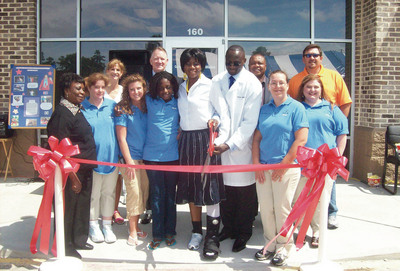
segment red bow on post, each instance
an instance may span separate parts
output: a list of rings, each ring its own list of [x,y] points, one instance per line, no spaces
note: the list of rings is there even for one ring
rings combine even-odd
[[[52,151],[36,146],[31,146],[26,154],[33,156],[33,161],[34,167],[39,173],[39,177],[45,181],[43,196],[41,204],[38,213],[30,245],[30,250],[34,255],[37,251],[36,245],[39,234],[41,230],[40,247],[40,251],[47,255],[48,251],[50,235],[51,217],[51,212],[54,193],[54,177],[57,164],[61,168],[63,188],[70,172],[77,172],[79,168],[79,164],[69,159],[69,157],[79,154],[80,152],[78,145],[72,145],[71,141],[67,138],[64,138],[59,144],[59,140],[52,135],[48,140],[51,150]],[[55,241],[53,244],[53,250],[55,247]]]
[[[299,250],[303,246],[303,242],[308,228],[310,224],[325,184],[325,178],[327,174],[335,181],[337,174],[341,176],[347,181],[349,177],[349,173],[345,168],[347,162],[347,158],[340,155],[338,148],[329,149],[328,144],[323,144],[316,150],[301,146],[297,149],[297,159],[299,164],[303,169],[301,174],[308,178],[307,182],[281,229],[279,233],[264,249],[264,254],[270,244],[280,235],[286,237],[294,222],[295,224],[290,234],[290,238],[292,236],[300,221],[303,219],[303,221],[297,237],[296,246]]]

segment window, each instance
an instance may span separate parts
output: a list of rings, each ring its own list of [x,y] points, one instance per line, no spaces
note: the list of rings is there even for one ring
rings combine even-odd
[[[224,36],[224,0],[219,0],[212,1],[208,0],[204,1],[192,0],[167,0],[167,36]]]
[[[76,22],[77,12],[76,1],[52,0],[42,0],[40,8],[40,28],[41,38],[61,38],[76,37]]]
[[[241,45],[245,49],[247,64],[252,54],[256,52],[260,53],[264,55],[266,59],[267,65],[266,75],[275,70],[279,69],[284,71],[288,74],[289,78],[300,72],[304,69],[304,65],[302,61],[302,50],[310,43],[300,42],[239,42],[231,41],[228,45],[235,45],[233,44]],[[248,68],[248,65],[245,66]]]
[[[310,0],[282,0],[278,1],[268,0],[263,1],[251,0],[230,0],[228,9],[229,11],[229,37],[285,38],[310,38]]]
[[[120,59],[125,65],[127,70],[127,74],[138,73],[146,76],[149,71],[151,76],[151,67],[149,63],[150,53],[152,49],[160,44],[156,42],[141,42],[81,42],[81,70],[80,74],[83,76],[87,76],[94,72],[104,72],[107,64],[113,57]]]
[[[110,1],[86,0],[82,2],[81,37],[161,37],[162,33],[162,0],[149,0],[145,1],[137,0],[126,0]]]
[[[47,64],[56,65],[56,70],[66,72],[76,72],[76,42],[41,42],[41,57],[40,64]]]
[[[338,0],[334,1],[326,0],[317,0],[319,1],[314,1],[315,5],[315,15],[314,19],[315,23],[315,38],[335,38],[340,39],[347,38],[351,38],[351,0]],[[346,27],[346,20],[348,20],[348,27]]]

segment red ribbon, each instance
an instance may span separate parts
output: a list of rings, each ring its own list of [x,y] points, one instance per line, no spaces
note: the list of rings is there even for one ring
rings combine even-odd
[[[32,253],[37,253],[36,244],[40,230],[42,230],[40,249],[44,254],[48,253],[52,199],[54,192],[54,176],[56,164],[58,163],[62,172],[63,178],[63,187],[64,187],[69,173],[78,171],[79,167],[79,163],[125,167],[154,170],[201,173],[220,173],[249,172],[278,169],[303,167],[302,174],[308,178],[307,183],[282,228],[280,233],[264,248],[264,252],[270,243],[272,243],[279,235],[286,236],[290,228],[294,222],[298,224],[304,216],[304,220],[297,239],[296,247],[300,248],[302,246],[306,231],[310,223],[323,188],[326,174],[330,175],[332,179],[336,179],[336,175],[339,174],[347,181],[350,173],[344,168],[347,163],[347,158],[341,156],[337,148],[329,149],[327,144],[322,145],[316,150],[304,147],[299,147],[297,153],[297,159],[300,164],[289,164],[291,165],[277,164],[237,165],[209,165],[205,171],[203,165],[188,166],[132,165],[120,164],[74,158],[69,157],[80,153],[77,145],[73,146],[68,138],[63,139],[59,145],[58,140],[54,137],[50,137],[49,140],[51,151],[35,146],[31,146],[28,151],[29,155],[33,156],[33,161],[35,169],[39,171],[41,178],[45,180],[44,192],[35,227],[31,242],[30,248]],[[210,133],[210,146],[212,145],[216,135],[213,130],[212,137]],[[55,241],[52,246],[55,247]]]
[[[71,141],[67,138],[65,138],[59,143],[58,139],[52,136],[48,140],[51,150],[49,150],[36,146],[31,146],[27,153],[33,157],[33,163],[34,167],[39,173],[39,177],[45,181],[42,201],[38,213],[30,245],[30,249],[33,254],[37,253],[37,249],[36,245],[39,234],[41,231],[40,246],[40,251],[47,255],[48,251],[51,227],[51,213],[54,191],[54,178],[56,165],[58,164],[61,170],[63,186],[64,188],[69,172],[77,172],[79,168],[79,164],[71,160],[69,157],[80,153],[78,145],[72,145]],[[52,251],[56,257],[56,252],[55,248],[56,242],[55,233]]]
[[[267,244],[264,249],[264,253],[266,252],[267,248],[279,235],[286,236],[294,223],[295,225],[291,230],[289,241],[293,234],[299,223],[303,218],[303,221],[297,237],[296,246],[299,250],[303,246],[303,242],[308,228],[310,224],[325,184],[325,178],[327,174],[334,180],[335,180],[338,174],[344,178],[347,181],[349,177],[349,173],[345,168],[347,161],[346,157],[341,156],[338,148],[329,149],[328,144],[323,144],[316,150],[309,148],[300,146],[297,151],[297,159],[300,166],[303,167],[302,174],[308,178],[307,182],[280,231],[278,235]]]
[[[70,160],[79,163],[98,165],[102,165],[111,166],[140,169],[152,170],[161,171],[178,172],[199,173],[225,173],[246,172],[250,172],[268,170],[290,168],[298,168],[301,166],[297,164],[261,164],[233,165],[210,165],[205,168],[204,169],[204,165],[131,165],[90,160],[75,158],[70,158]]]

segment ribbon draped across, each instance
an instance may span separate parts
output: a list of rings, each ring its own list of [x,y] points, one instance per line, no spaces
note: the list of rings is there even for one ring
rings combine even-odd
[[[323,144],[316,150],[301,146],[297,149],[297,159],[299,164],[302,168],[302,175],[308,178],[307,182],[299,197],[293,207],[281,229],[277,236],[270,241],[264,248],[264,255],[269,245],[280,235],[286,237],[290,230],[290,237],[292,236],[299,223],[303,220],[297,237],[296,246],[299,250],[303,246],[303,242],[308,228],[310,224],[325,184],[325,178],[327,173],[334,181],[339,173],[347,182],[350,173],[345,168],[347,161],[347,157],[341,156],[338,148],[329,149],[328,144]],[[294,223],[295,227],[291,227]]]
[[[54,177],[57,163],[61,169],[63,186],[64,188],[69,172],[77,172],[79,168],[79,164],[73,161],[71,161],[69,157],[80,153],[79,147],[76,145],[72,145],[70,140],[68,138],[64,138],[61,142],[55,137],[51,136],[48,140],[51,151],[37,146],[31,146],[27,153],[33,157],[33,163],[34,167],[39,173],[39,177],[45,180],[43,196],[37,217],[30,245],[30,250],[34,255],[37,251],[36,243],[41,230],[40,247],[40,251],[47,255],[48,251],[51,227],[51,213],[54,191]],[[54,239],[52,251],[55,253],[56,238],[54,233]]]
[[[36,146],[31,146],[28,151],[28,155],[33,156],[33,161],[34,167],[39,173],[39,175],[45,182],[43,195],[30,245],[30,249],[33,254],[37,252],[36,244],[40,230],[41,233],[40,251],[48,255],[48,250],[50,233],[52,200],[54,193],[54,178],[56,165],[58,164],[62,173],[63,188],[64,187],[69,173],[78,171],[80,163],[121,167],[128,167],[142,169],[183,172],[200,173],[221,173],[250,172],[279,169],[303,167],[302,174],[309,178],[306,185],[279,233],[264,249],[265,252],[269,244],[273,242],[279,235],[286,236],[294,221],[296,225],[304,218],[297,240],[297,247],[301,247],[308,227],[310,223],[323,188],[326,174],[329,174],[334,180],[337,174],[341,175],[347,181],[350,173],[344,168],[347,162],[347,158],[341,156],[337,148],[329,149],[327,144],[322,145],[316,150],[304,147],[299,147],[297,153],[297,159],[300,164],[268,164],[246,165],[209,165],[205,167],[202,165],[170,165],[166,166],[158,165],[132,165],[112,163],[82,159],[69,157],[80,153],[78,145],[72,145],[69,139],[65,138],[60,143],[55,137],[51,136],[48,140],[51,150],[49,150]],[[55,251],[55,240],[52,251]]]

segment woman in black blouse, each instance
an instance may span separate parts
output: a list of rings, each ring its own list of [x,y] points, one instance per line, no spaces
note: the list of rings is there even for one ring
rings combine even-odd
[[[83,78],[76,74],[72,73],[67,73],[62,75],[58,91],[60,91],[62,97],[60,103],[56,107],[48,123],[47,128],[48,136],[54,136],[60,140],[68,137],[73,145],[78,145],[80,150],[80,154],[73,157],[85,159],[96,160],[96,147],[90,125],[86,120],[81,111],[81,103],[85,98]],[[75,249],[93,249],[93,246],[87,243],[89,227],[90,202],[92,186],[92,169],[97,166],[86,164],[81,164],[77,173],[70,173],[64,191],[65,210],[64,217],[65,239],[65,255],[80,258],[82,257]]]

